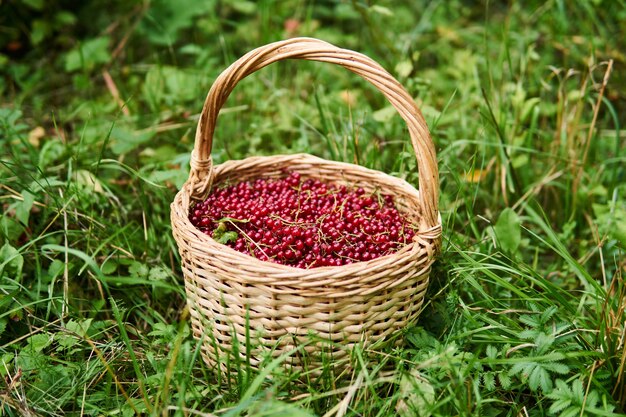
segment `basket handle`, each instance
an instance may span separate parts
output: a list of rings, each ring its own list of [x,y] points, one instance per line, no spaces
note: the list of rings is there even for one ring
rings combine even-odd
[[[258,70],[274,62],[286,59],[302,59],[332,63],[342,66],[364,78],[380,90],[397,111],[407,124],[419,171],[419,185],[421,209],[426,223],[431,227],[438,225],[438,207],[439,187],[438,170],[435,149],[428,128],[421,112],[412,98],[399,82],[394,78],[376,62],[364,55],[347,49],[342,49],[323,41],[312,38],[294,38],[262,46],[241,57],[220,74],[213,84],[206,98],[196,132],[194,149],[191,160],[190,184],[207,184],[210,180],[212,167],[211,152],[216,121],[220,110],[239,81]]]

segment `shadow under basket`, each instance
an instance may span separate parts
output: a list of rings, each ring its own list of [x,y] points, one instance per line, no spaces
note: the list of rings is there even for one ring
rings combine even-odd
[[[233,362],[245,363],[257,369],[265,358],[285,356],[285,363],[297,369],[320,363],[322,356],[344,363],[352,347],[358,344],[364,347],[382,341],[410,324],[418,316],[423,303],[432,262],[440,245],[441,221],[437,208],[439,185],[434,147],[422,115],[410,96],[397,81],[375,62],[361,54],[336,47],[325,42],[308,38],[296,38],[255,49],[235,62],[218,77],[208,94],[198,125],[189,178],[175,197],[171,207],[172,229],[180,252],[194,337],[201,339],[203,359],[211,366],[218,366],[225,372]],[[217,114],[238,81],[269,64],[284,59],[305,59],[328,62],[343,66],[367,79],[383,93],[406,122],[418,163],[420,191],[401,179],[353,164],[330,161],[306,154],[253,157],[212,166],[210,156]],[[285,171],[299,172],[304,180],[309,178],[393,195],[397,207],[418,229],[412,242],[394,253],[369,261],[358,262],[343,266],[302,269],[260,260],[219,243],[196,228],[188,218],[190,206],[205,199],[215,185],[265,178],[283,178]]]

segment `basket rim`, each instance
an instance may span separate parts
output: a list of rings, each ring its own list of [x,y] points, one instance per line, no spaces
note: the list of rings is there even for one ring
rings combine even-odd
[[[418,229],[412,242],[405,245],[396,252],[367,261],[361,261],[339,266],[322,266],[308,269],[261,260],[253,256],[235,250],[227,245],[218,242],[195,227],[188,218],[188,212],[192,198],[193,187],[189,186],[188,179],[177,193],[171,205],[171,213],[181,219],[186,231],[192,232],[202,243],[214,246],[217,245],[231,257],[245,263],[257,264],[266,268],[273,268],[277,273],[284,272],[286,276],[293,277],[293,271],[299,271],[298,279],[318,279],[317,275],[327,275],[329,271],[335,270],[343,272],[338,277],[344,276],[360,270],[383,266],[410,254],[415,255],[421,247],[419,240],[437,241],[441,236],[442,224],[441,213],[438,213],[438,224],[427,229],[422,225],[416,225]],[[328,164],[348,167],[353,170],[375,173],[386,177],[413,192],[416,199],[421,192],[405,180],[377,170],[346,162],[330,160],[306,153],[296,153],[265,156],[252,156],[241,159],[229,160],[214,166],[212,172],[215,178],[219,177],[223,170],[231,165],[236,165],[246,161],[273,159],[277,157],[283,158],[287,161],[294,160],[301,160],[318,164]],[[186,209],[186,213],[180,211],[176,203],[180,203],[182,209]],[[188,200],[186,207],[184,203]]]

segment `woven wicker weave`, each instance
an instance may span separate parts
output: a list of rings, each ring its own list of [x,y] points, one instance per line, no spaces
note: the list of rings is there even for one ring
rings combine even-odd
[[[228,67],[215,81],[206,99],[197,128],[189,178],[170,207],[173,232],[179,248],[194,336],[202,339],[203,357],[210,365],[220,364],[224,368],[229,360],[248,360],[254,368],[268,352],[274,357],[291,350],[314,333],[321,340],[336,341],[323,349],[335,359],[343,357],[353,344],[377,341],[407,326],[418,314],[422,305],[432,262],[440,241],[441,223],[437,207],[439,189],[435,150],[423,117],[411,97],[397,81],[379,65],[364,55],[311,38],[297,38],[270,44],[251,51]],[[403,180],[355,165],[325,160],[305,154],[253,157],[212,166],[210,152],[218,113],[237,83],[248,75],[272,63],[284,59],[302,59],[327,62],[343,66],[367,80],[382,92],[406,122],[419,167],[419,192]],[[195,228],[188,219],[190,205],[205,198],[215,183],[283,176],[286,169],[299,172],[303,179],[314,178],[333,183],[362,187],[367,191],[381,190],[394,196],[397,205],[419,228],[413,242],[396,253],[368,261],[337,267],[302,269],[261,261],[218,243]],[[321,347],[310,342],[302,351],[314,356]],[[301,354],[290,358],[292,366],[302,366]]]

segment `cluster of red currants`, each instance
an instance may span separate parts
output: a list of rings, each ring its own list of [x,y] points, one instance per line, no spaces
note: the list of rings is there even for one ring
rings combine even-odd
[[[414,229],[395,207],[392,195],[368,194],[361,188],[351,189],[344,186],[338,186],[311,179],[302,180],[299,173],[291,172],[285,178],[273,179],[262,179],[214,189],[205,201],[197,203],[191,208],[189,218],[193,225],[208,235],[238,251],[252,255],[258,259],[301,268],[309,268],[325,266],[339,266],[356,262],[367,261],[392,253],[411,241],[415,234]]]

